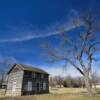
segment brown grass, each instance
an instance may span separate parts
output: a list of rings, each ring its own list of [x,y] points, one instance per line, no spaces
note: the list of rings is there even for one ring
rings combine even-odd
[[[0,100],[100,100],[100,96],[97,96],[93,98],[89,98],[89,97],[82,95],[80,95],[76,94],[78,95],[64,94],[46,94],[44,95],[29,96],[25,96],[12,98],[11,97],[9,98],[1,98]]]
[[[0,97],[4,97],[5,96],[5,92],[7,92],[3,89],[0,89]]]
[[[86,91],[86,88],[53,88],[51,89],[50,87],[50,93],[57,94],[65,94],[63,93],[68,94],[79,94],[80,93],[81,94],[86,93],[87,89]]]
[[[86,94],[85,91],[86,93],[86,89],[82,89],[72,88],[62,88],[60,89],[59,87],[58,89],[54,89],[50,91],[52,92],[49,94],[37,95],[29,96],[15,97],[10,97],[6,98],[8,97],[2,98],[0,100],[100,100],[100,95],[97,95],[97,96],[93,98],[89,98]]]

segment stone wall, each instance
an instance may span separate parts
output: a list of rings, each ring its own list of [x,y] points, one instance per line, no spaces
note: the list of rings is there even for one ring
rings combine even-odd
[[[14,96],[21,95],[22,84],[23,78],[23,71],[17,71],[19,72],[14,72],[9,74],[8,79],[7,85],[6,96]]]

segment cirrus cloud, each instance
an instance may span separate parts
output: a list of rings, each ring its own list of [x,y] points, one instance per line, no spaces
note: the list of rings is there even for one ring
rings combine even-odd
[[[64,22],[58,22],[50,26],[48,26],[45,30],[41,30],[37,29],[40,31],[37,32],[30,28],[30,25],[26,27],[24,27],[24,32],[23,29],[19,29],[19,28],[12,33],[14,33],[13,36],[9,37],[9,39],[6,35],[6,38],[0,38],[0,43],[13,42],[21,42],[30,40],[38,38],[44,38],[55,35],[59,35],[61,33],[60,29],[63,28],[64,28],[65,33],[66,32],[71,30],[82,25],[82,21],[79,19],[79,15],[77,11],[72,9],[68,15],[69,18],[68,19],[63,21]],[[78,23],[79,24],[74,24],[73,21],[73,16],[74,18]]]

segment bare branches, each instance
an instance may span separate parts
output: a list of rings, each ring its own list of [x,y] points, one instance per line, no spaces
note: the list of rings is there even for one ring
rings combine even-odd
[[[100,50],[98,47],[100,46],[99,33],[100,29],[100,21],[98,21],[98,17],[97,19],[91,12],[86,13],[84,16],[81,16],[81,21],[83,30],[82,31],[80,27],[78,27],[77,36],[75,35],[77,37],[71,38],[74,37],[66,33],[65,29],[60,30],[61,32],[60,36],[60,40],[59,43],[61,40],[60,47],[57,45],[56,46],[57,50],[59,50],[59,52],[57,51],[49,45],[47,44],[45,48],[47,50],[49,57],[51,57],[52,62],[59,61],[64,61],[69,63],[75,68],[84,76],[85,84],[87,88],[89,95],[92,95],[92,92],[91,87],[89,81],[89,75],[91,71],[92,65],[92,63],[95,58],[94,57],[96,51],[97,53],[97,50]],[[76,22],[74,18],[74,24],[76,24],[75,26],[77,26],[77,21]],[[75,30],[74,32],[76,32]],[[62,52],[64,53],[61,53]]]
[[[74,63],[75,62],[71,60],[63,55],[63,56],[60,55],[53,52],[52,50],[48,49],[48,55],[52,57],[53,57],[55,58],[51,61],[53,62],[58,61],[62,61],[60,60],[65,61],[69,63],[75,67],[82,75],[84,75],[84,71],[83,73],[82,69],[81,69]],[[46,47],[49,48],[49,45]],[[55,59],[55,60],[54,61],[54,59]]]
[[[96,42],[90,45],[89,50],[90,53],[91,49],[95,49],[95,46],[99,44],[100,44],[100,41]]]
[[[61,43],[60,44],[60,48],[57,44],[57,47],[59,51],[55,51],[55,49],[51,47],[51,46],[47,44],[45,47],[45,48],[48,52],[48,54],[51,58],[51,62],[61,61],[65,61],[69,63],[73,66],[83,75],[88,71],[88,72],[90,71],[92,66],[92,62],[94,58],[95,57],[93,57],[95,53],[98,50],[96,49],[100,43],[100,41],[97,42],[98,35],[99,34],[94,32],[96,31],[94,31],[96,27],[99,29],[97,30],[100,30],[100,27],[99,27],[97,27],[98,26],[96,25],[100,26],[100,25],[97,20],[99,20],[90,12],[87,13],[83,15],[85,16],[81,16],[80,19],[80,20],[82,24],[83,30],[82,32],[79,26],[78,28],[78,32],[77,32],[78,34],[77,35],[78,37],[72,39],[66,32],[64,28],[61,28],[60,30],[61,34],[60,35],[60,39]],[[80,22],[78,22],[74,19],[73,21],[73,25],[74,23],[76,27],[79,23]],[[87,59],[87,61],[85,60],[84,59],[84,55]],[[61,52],[64,52],[62,53],[58,53]],[[97,22],[98,24],[95,23]],[[77,40],[79,39],[80,41]],[[74,62],[76,61],[77,63]],[[75,60],[72,60],[73,59]]]

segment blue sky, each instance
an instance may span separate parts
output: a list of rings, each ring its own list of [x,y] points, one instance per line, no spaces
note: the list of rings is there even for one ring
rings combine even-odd
[[[95,11],[100,9],[100,0],[0,0],[0,60],[1,62],[7,58],[8,57],[12,58],[15,62],[25,64],[29,64],[35,66],[44,68],[44,69],[53,74],[54,74],[53,70],[56,70],[53,68],[58,68],[58,70],[61,70],[62,63],[60,67],[58,65],[60,64],[48,64],[43,56],[40,55],[45,52],[40,48],[41,43],[42,43],[49,39],[51,42],[52,40],[52,44],[56,44],[57,42],[56,38],[54,41],[55,34],[56,35],[60,34],[59,33],[57,30],[62,26],[67,26],[66,30],[68,30],[68,31],[73,29],[73,26],[70,21],[73,16],[77,18],[78,18],[79,15],[88,9],[93,9],[91,10]],[[58,74],[59,72],[60,71],[56,72]],[[74,76],[74,72],[73,70],[73,74]]]

